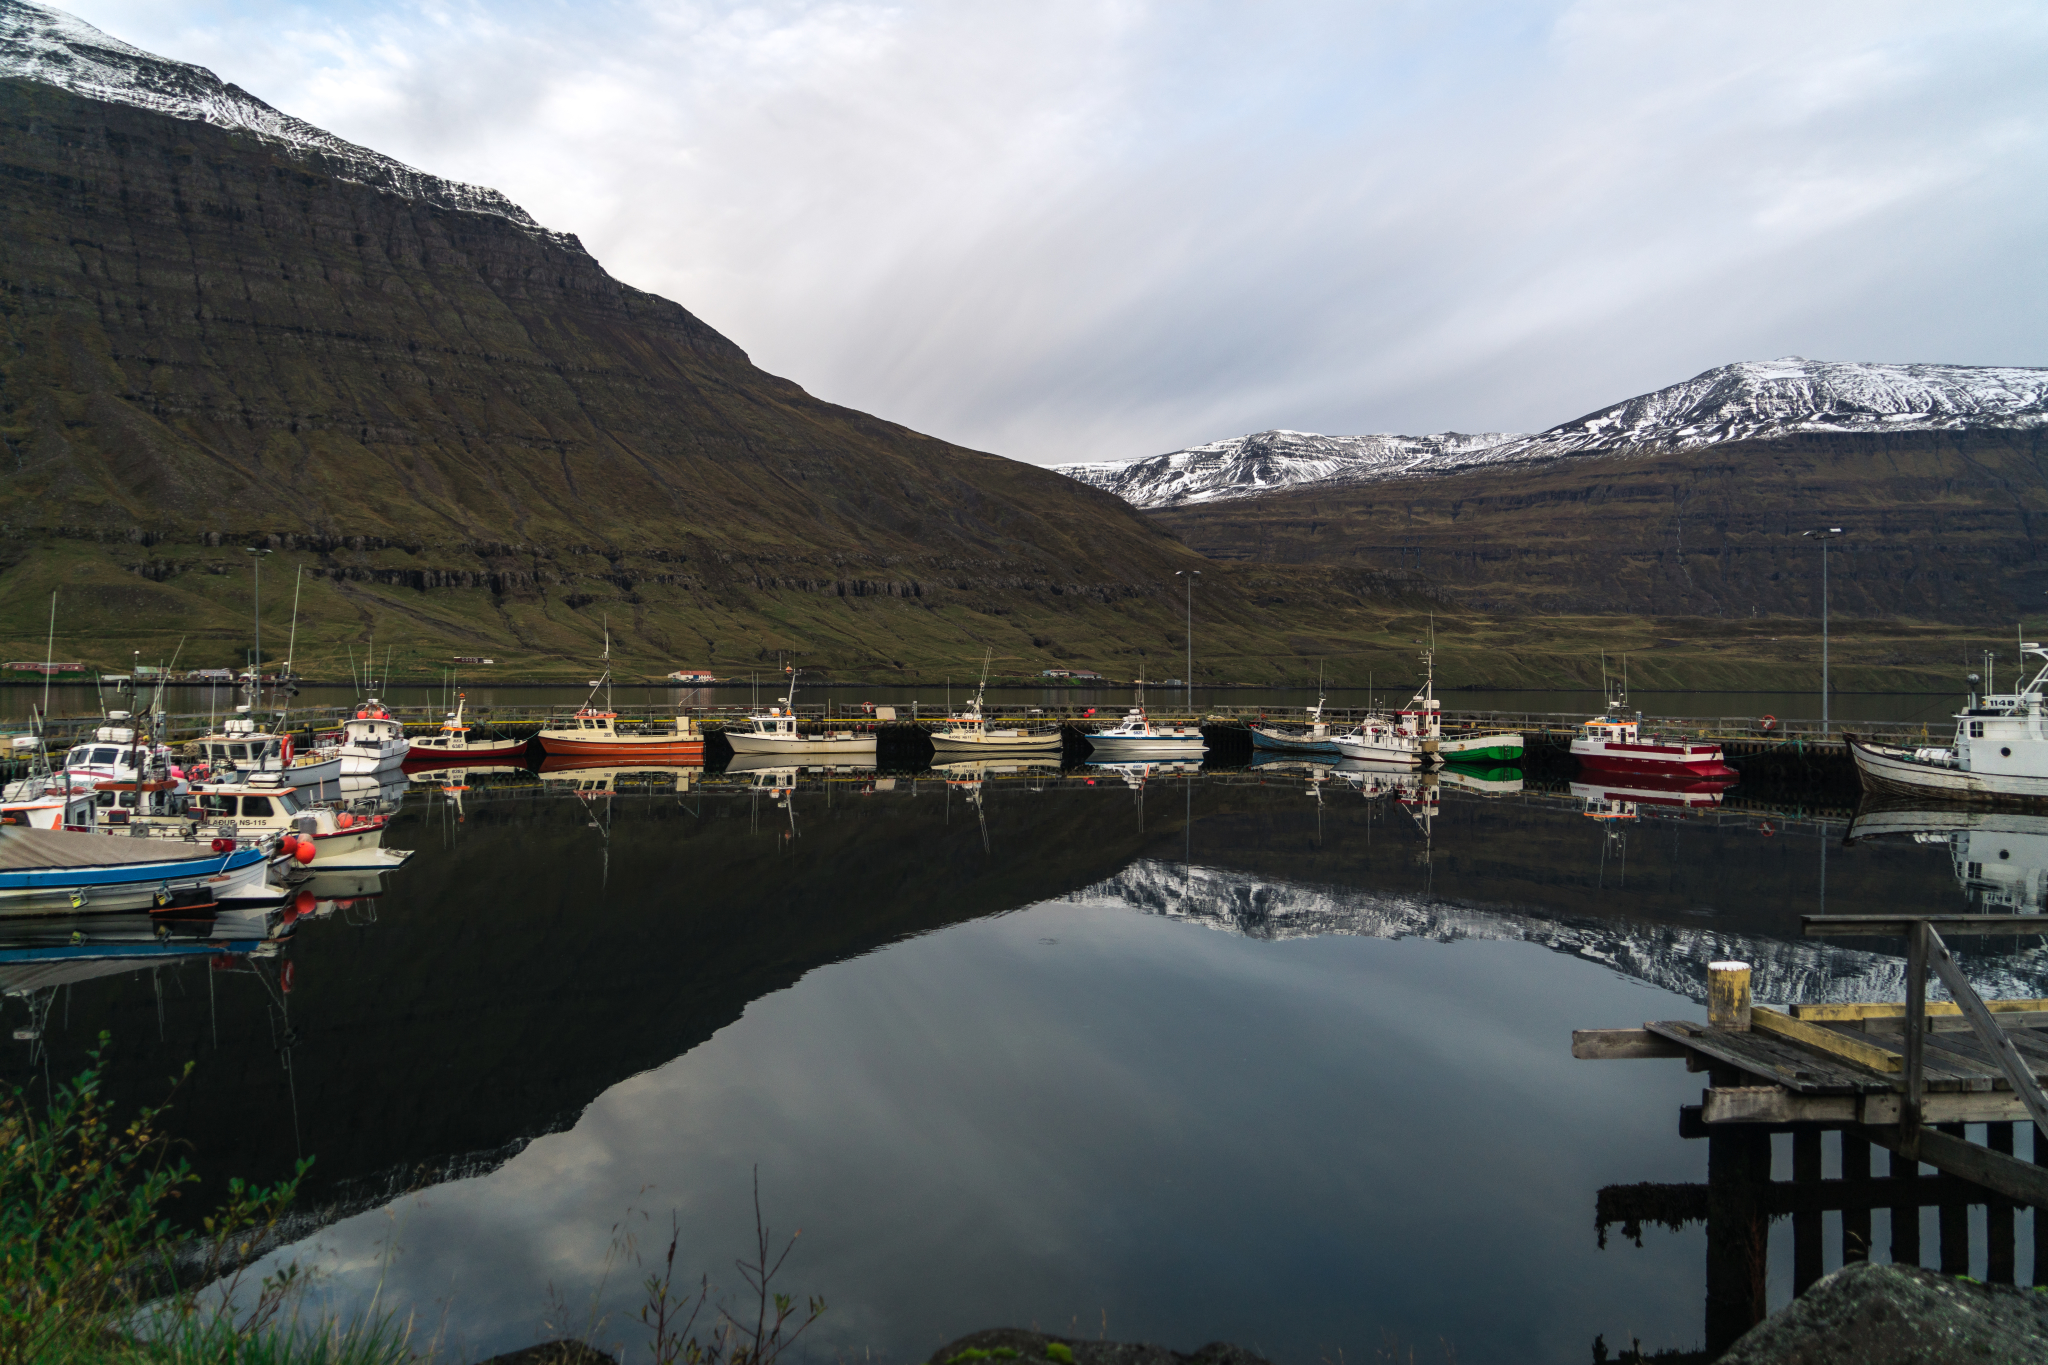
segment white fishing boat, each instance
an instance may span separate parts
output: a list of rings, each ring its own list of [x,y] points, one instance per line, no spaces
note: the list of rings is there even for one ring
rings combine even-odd
[[[1334,741],[1337,753],[1348,759],[1426,766],[1444,762],[1495,764],[1519,761],[1525,750],[1523,735],[1514,732],[1477,730],[1445,736],[1442,718],[1442,705],[1433,692],[1433,647],[1424,650],[1425,682],[1405,707],[1391,715],[1372,714]]]
[[[530,742],[524,739],[476,738],[471,733],[473,727],[465,721],[466,693],[458,693],[458,705],[455,711],[448,714],[435,734],[412,739],[407,762],[458,762],[470,764],[514,761],[524,756]]]
[[[2044,679],[2048,679],[2048,652],[2039,643],[2020,643],[2021,659],[2040,659],[2044,666],[2015,692],[2000,694],[1990,691],[1993,679],[1987,677],[1985,694],[1971,693],[1964,708],[1955,715],[1956,731],[1949,747],[1880,745],[1843,733],[1865,791],[1883,794],[1940,797],[1961,802],[2048,803],[2048,728],[2043,715]]]
[[[317,787],[338,781],[343,772],[342,750],[335,746],[320,746],[304,751],[296,750],[293,735],[263,733],[244,705],[223,721],[220,730],[193,741],[209,776],[266,772],[287,774],[294,787]]]
[[[147,780],[153,766],[167,766],[174,760],[169,746],[151,741],[130,712],[121,709],[106,712],[105,723],[95,728],[93,740],[79,743],[66,753],[61,769],[61,781],[73,791],[93,791],[99,783]]]
[[[1115,762],[1136,759],[1200,759],[1208,747],[1199,726],[1194,724],[1163,725],[1153,723],[1145,709],[1142,682],[1138,685],[1134,706],[1117,726],[1084,735],[1094,761]]]
[[[1058,754],[1063,749],[1064,736],[1058,727],[1047,730],[1028,730],[1016,725],[992,726],[985,716],[984,699],[990,657],[985,657],[982,676],[973,699],[961,713],[949,717],[945,728],[931,733],[930,740],[940,760],[961,755],[993,752]]]
[[[725,737],[737,755],[776,755],[801,764],[811,762],[811,755],[874,754],[877,742],[873,732],[862,734],[852,730],[828,730],[806,734],[801,731],[793,708],[800,670],[790,670],[790,696],[777,698],[777,705],[747,718],[746,727],[725,730]]]
[[[353,715],[343,722],[344,737],[340,747],[340,775],[346,777],[370,776],[398,769],[412,748],[402,726],[375,696],[356,706]]]
[[[240,781],[206,784],[191,791],[181,825],[198,838],[276,839],[297,864],[322,871],[385,871],[401,866],[411,855],[410,851],[382,848],[389,815],[362,814],[309,803],[300,790],[276,773],[258,773]]]

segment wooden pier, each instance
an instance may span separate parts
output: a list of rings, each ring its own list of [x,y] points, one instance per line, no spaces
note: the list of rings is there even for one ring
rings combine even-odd
[[[1707,1223],[1707,1349],[1716,1354],[1764,1316],[1769,1221],[1793,1218],[1795,1295],[1822,1275],[1824,1212],[1840,1212],[1839,1262],[1869,1258],[1874,1209],[1891,1209],[1890,1254],[1896,1262],[1921,1263],[1919,1208],[1937,1206],[1939,1267],[1946,1273],[1969,1273],[1969,1207],[1985,1207],[1988,1279],[2011,1283],[2015,1275],[2015,1209],[2033,1207],[2033,1281],[2048,1285],[2048,1015],[2048,1000],[1982,1001],[1955,963],[1942,935],[2011,937],[2048,934],[2030,915],[1891,915],[1806,916],[1807,935],[1908,941],[1905,1001],[1807,1004],[1780,1011],[1751,1003],[1745,964],[1715,963],[1709,974],[1709,1021],[1649,1021],[1639,1028],[1574,1032],[1573,1056],[1591,1059],[1678,1058],[1710,1079],[1700,1105],[1681,1112],[1680,1133],[1709,1141],[1707,1186],[1621,1186],[1599,1194],[1600,1228],[1619,1222],[1634,1235],[1645,1220],[1673,1226],[1699,1218]],[[1793,1182],[1772,1181],[1771,1134],[1792,1134]],[[1822,1137],[1839,1133],[1839,1178],[1822,1180]],[[1924,982],[1931,967],[1947,987],[1951,1002],[1928,1002]],[[2030,1161],[2015,1154],[2015,1123],[2031,1128]],[[1873,1171],[1873,1150],[1888,1154],[1889,1173]],[[1967,1140],[1974,1125],[1982,1125],[1984,1141]]]

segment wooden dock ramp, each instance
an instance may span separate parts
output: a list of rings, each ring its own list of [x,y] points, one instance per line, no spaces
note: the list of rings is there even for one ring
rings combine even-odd
[[[2048,934],[2019,915],[1860,915],[1805,917],[1808,936],[1906,939],[1905,1000],[1794,1005],[1784,1011],[1752,1004],[1746,964],[1717,962],[1709,971],[1709,1021],[1649,1021],[1640,1028],[1580,1030],[1573,1034],[1573,1056],[1590,1059],[1672,1058],[1709,1077],[1701,1102],[1680,1112],[1680,1134],[1709,1141],[1707,1184],[1614,1186],[1600,1192],[1597,1217],[1603,1241],[1611,1223],[1638,1238],[1642,1224],[1707,1224],[1706,1346],[1717,1354],[1766,1314],[1768,1225],[1775,1216],[1792,1218],[1795,1295],[1822,1275],[1824,1214],[1839,1213],[1841,1263],[1870,1257],[1873,1210],[1891,1209],[1890,1257],[1895,1263],[1920,1264],[1921,1208],[1938,1208],[1939,1267],[1946,1273],[1970,1274],[1970,1206],[1985,1207],[1987,1279],[2012,1283],[2016,1264],[2015,1209],[2048,1210],[2048,1000],[1981,1000],[1953,960],[1946,937]],[[2048,1212],[2033,1220],[2033,1281],[2048,1285]],[[1772,1179],[1772,1134],[1792,1134],[1792,1180]],[[1839,1134],[1839,1176],[1823,1180],[1823,1136]],[[2015,1155],[2015,1122],[2033,1126],[2031,1162]],[[1948,990],[1949,1002],[1925,998],[1930,969]],[[1984,1141],[1969,1141],[1968,1126],[1983,1125]],[[1873,1153],[1884,1153],[1889,1172],[1873,1169]]]

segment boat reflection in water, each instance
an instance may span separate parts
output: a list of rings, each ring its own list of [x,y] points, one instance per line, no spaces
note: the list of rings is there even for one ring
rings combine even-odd
[[[706,771],[701,765],[689,766],[620,763],[617,759],[549,756],[538,768],[543,788],[550,791],[571,792],[586,798],[608,795],[657,795],[689,792]]]
[[[1663,813],[1712,809],[1721,805],[1727,790],[1736,784],[1736,779],[1626,773],[1605,776],[1595,773],[1589,779],[1570,783],[1570,794],[1582,802],[1588,818],[1611,820],[1631,820],[1639,818],[1643,807],[1651,807]]]
[[[1845,839],[1849,845],[1872,839],[1946,845],[1956,878],[1970,906],[1983,913],[2043,914],[2048,908],[2048,815],[1963,807],[1879,805],[1858,812]]]

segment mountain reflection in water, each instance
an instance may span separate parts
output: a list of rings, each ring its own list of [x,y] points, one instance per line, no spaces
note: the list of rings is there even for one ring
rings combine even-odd
[[[774,1220],[806,1228],[790,1288],[831,1299],[824,1344],[918,1359],[947,1334],[1003,1322],[1093,1323],[1182,1346],[1227,1336],[1291,1359],[1447,1335],[1463,1361],[1583,1359],[1594,1334],[1664,1347],[1697,1344],[1697,1243],[1603,1261],[1592,1242],[1590,1200],[1620,1165],[1644,1179],[1697,1180],[1700,1153],[1669,1139],[1671,1107],[1699,1087],[1675,1068],[1573,1066],[1568,1031],[1694,1013],[1706,960],[1751,960],[1762,999],[1897,995],[1896,958],[1798,938],[1799,916],[1821,906],[1986,904],[1950,851],[1996,825],[1843,841],[1845,826],[1609,792],[1533,792],[1499,771],[1459,779],[1278,765],[1237,772],[1069,770],[991,760],[917,775],[848,768],[441,770],[415,785],[389,839],[419,852],[375,900],[271,930],[277,976],[244,979],[174,955],[75,979],[61,992],[8,989],[12,1023],[40,999],[39,1038],[9,1054],[9,1080],[73,1073],[101,1028],[113,1031],[116,1090],[151,1099],[188,1057],[200,1063],[175,1112],[204,1176],[273,1179],[310,1151],[304,1229],[352,1266],[401,1226],[390,1285],[425,1305],[446,1298],[454,1332],[479,1353],[535,1340],[547,1284],[588,1294],[623,1210],[680,1211],[697,1261],[714,1273],[742,1243],[747,1170],[758,1161]],[[2048,958],[2026,941],[1969,959],[1989,993],[2047,995]],[[396,1199],[400,1224],[353,1216]],[[1587,819],[1623,800],[1631,819]]]

